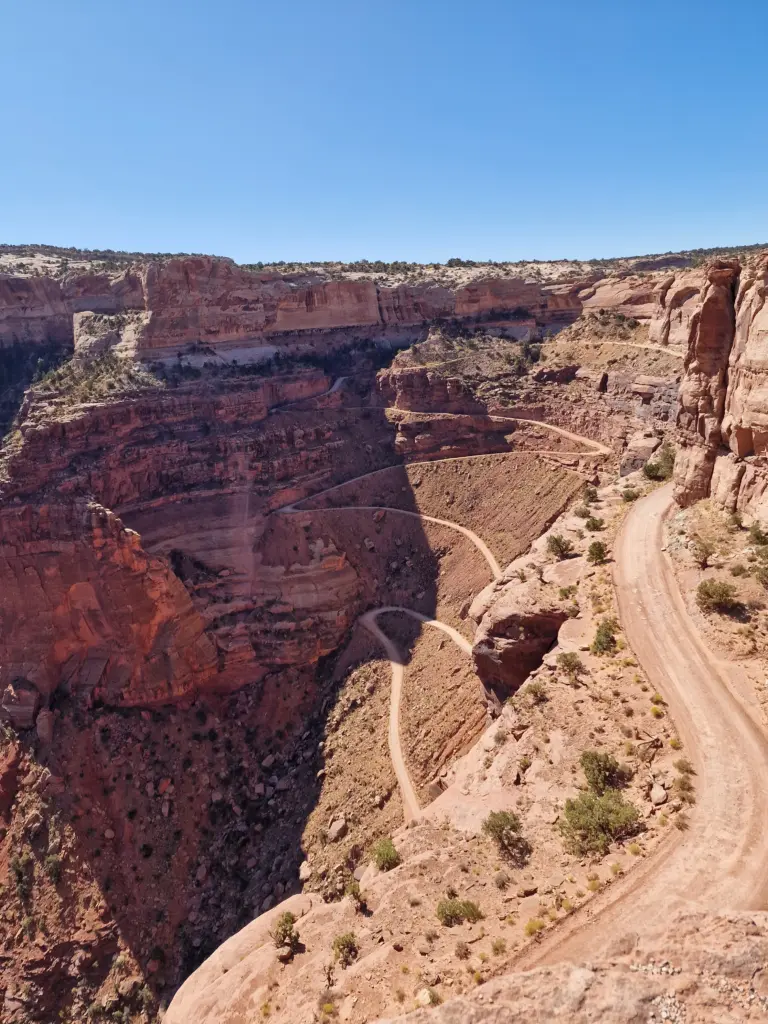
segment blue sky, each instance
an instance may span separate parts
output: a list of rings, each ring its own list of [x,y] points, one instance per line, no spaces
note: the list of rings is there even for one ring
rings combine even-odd
[[[242,261],[293,259],[505,259],[609,256],[768,240],[768,5],[762,0],[720,1],[531,0],[325,0],[215,0],[3,0],[0,21],[2,140],[0,144],[0,240],[134,250],[215,252]]]

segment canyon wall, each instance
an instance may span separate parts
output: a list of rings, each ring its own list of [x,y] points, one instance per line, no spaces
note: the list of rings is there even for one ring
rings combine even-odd
[[[178,354],[240,359],[265,358],[280,350],[291,352],[307,346],[325,350],[336,348],[350,335],[407,342],[417,339],[425,325],[437,318],[462,320],[468,323],[491,319],[512,329],[516,319],[543,330],[555,329],[574,320],[583,310],[611,308],[642,319],[669,319],[669,325],[657,327],[657,337],[673,344],[681,322],[683,297],[675,291],[673,316],[665,301],[675,277],[668,272],[603,274],[593,271],[574,279],[546,281],[490,274],[484,279],[450,287],[433,280],[387,287],[363,277],[334,280],[315,272],[282,275],[270,270],[250,271],[222,258],[194,257],[139,262],[118,273],[71,273],[60,279],[0,275],[0,346],[19,341],[32,344],[47,340],[66,340],[85,353],[105,346],[144,360],[176,358]]]
[[[710,495],[720,506],[768,524],[768,461],[765,454],[768,441],[768,314],[764,308],[768,281],[768,257],[764,254],[741,264],[737,261],[719,261],[708,266],[696,296],[685,300],[690,312],[684,374],[680,390],[680,407],[677,424],[681,447],[675,467],[675,498],[683,506]]]
[[[323,404],[332,380],[318,371],[300,371],[290,376],[215,378],[74,407],[34,390],[28,394],[17,439],[4,453],[0,511],[0,692],[16,707],[15,687],[33,698],[25,723],[62,682],[71,691],[116,705],[158,704],[206,691],[230,691],[286,667],[311,665],[336,647],[360,610],[380,567],[355,568],[334,531],[337,527],[274,511],[348,476],[394,461],[394,431],[381,412],[327,405],[313,412],[313,400]]]

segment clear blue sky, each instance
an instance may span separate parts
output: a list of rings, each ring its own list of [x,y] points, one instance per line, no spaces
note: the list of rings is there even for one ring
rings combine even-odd
[[[767,240],[768,234],[768,4],[763,0],[581,0],[383,0],[0,0],[1,135],[0,150],[0,240],[134,250],[215,252],[242,261],[293,259],[502,259],[606,256]]]

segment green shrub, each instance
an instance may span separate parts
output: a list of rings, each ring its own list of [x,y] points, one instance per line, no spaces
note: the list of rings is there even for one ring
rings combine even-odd
[[[548,696],[546,686],[543,680],[539,679],[534,679],[526,685],[524,693],[530,698],[532,704],[536,705],[544,703],[548,700]]]
[[[617,760],[610,754],[586,749],[581,755],[580,762],[590,789],[596,794],[601,795],[608,789],[621,787],[627,782],[629,773],[626,767],[621,766]]]
[[[31,889],[31,882],[27,870],[28,866],[32,861],[31,853],[26,849],[21,855],[13,854],[10,859],[9,864],[16,888],[19,895],[22,899],[28,896]]]
[[[583,856],[590,853],[605,854],[612,841],[622,839],[632,835],[638,830],[639,813],[633,805],[625,800],[616,789],[608,789],[601,796],[591,792],[582,793],[575,799],[568,799],[565,804],[564,815],[558,824],[567,848],[576,855]]]
[[[585,520],[585,528],[591,532],[598,532],[603,530],[605,524],[603,519],[591,516]]]
[[[400,864],[401,860],[400,856],[391,839],[389,838],[384,838],[377,843],[373,849],[373,855],[374,861],[379,869],[383,871],[388,871],[396,867]]]
[[[619,628],[617,620],[613,617],[606,617],[599,622],[591,648],[592,653],[599,654],[610,653],[616,650],[617,645],[615,635]]]
[[[300,945],[300,940],[299,933],[295,930],[296,916],[292,913],[288,911],[280,915],[273,930],[270,934],[274,944],[277,949],[285,949],[292,955],[297,952]]]
[[[437,906],[436,913],[442,925],[448,927],[468,921],[474,923],[482,919],[483,915],[477,904],[471,901],[460,900],[456,898],[449,898],[440,901]]]
[[[54,884],[58,883],[61,875],[62,862],[60,856],[54,854],[50,854],[45,859],[44,864],[44,868],[49,877]]]
[[[711,541],[696,535],[693,539],[691,547],[691,553],[699,568],[704,569],[708,566],[709,559],[715,552],[715,544]]]
[[[606,560],[608,552],[605,543],[601,541],[593,541],[589,546],[587,553],[587,561],[592,564],[603,564]]]
[[[530,844],[521,834],[521,822],[517,815],[509,811],[492,811],[484,821],[482,827],[484,832],[495,841],[502,855],[513,861],[516,865],[521,866],[526,863],[532,851]]]
[[[573,543],[559,534],[550,534],[547,539],[547,551],[559,560],[563,560],[573,552]]]
[[[356,937],[353,932],[348,932],[336,937],[333,942],[333,947],[334,957],[344,969],[351,964],[357,957],[359,949]]]
[[[622,498],[624,502],[629,503],[633,502],[640,497],[640,492],[634,488],[628,487],[622,491]]]
[[[356,879],[352,879],[347,884],[345,890],[346,895],[350,897],[357,911],[365,911],[367,908],[366,900],[359,883]]]
[[[562,652],[557,655],[556,663],[564,671],[571,681],[577,680],[580,675],[584,673],[585,667],[578,653],[576,652]]]
[[[675,455],[673,449],[666,441],[657,452],[653,459],[649,460],[643,468],[644,475],[650,480],[659,481],[669,479],[672,475],[674,467]]]
[[[545,927],[545,923],[543,920],[536,918],[532,918],[525,924],[525,932],[526,936],[531,937],[535,935]]]
[[[585,484],[582,490],[582,499],[585,504],[591,504],[598,500],[598,494],[596,489],[593,485]]]
[[[591,515],[589,507],[587,505],[581,504],[574,508],[573,513],[578,517],[584,519],[588,519]]]
[[[758,523],[753,523],[748,530],[749,536],[752,543],[758,546],[764,546],[768,545],[768,533],[764,532]]]
[[[492,950],[493,954],[498,956],[503,955],[506,951],[506,941],[502,938],[496,938],[492,943]]]
[[[716,611],[722,613],[732,612],[741,606],[736,596],[735,586],[724,581],[713,579],[707,579],[700,582],[697,588],[696,597],[698,606],[705,612]]]

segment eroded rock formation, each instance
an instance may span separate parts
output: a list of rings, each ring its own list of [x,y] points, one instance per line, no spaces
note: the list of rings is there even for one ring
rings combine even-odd
[[[765,311],[766,285],[768,281],[768,257],[763,255],[741,265],[736,261],[720,261],[708,267],[690,318],[685,371],[680,391],[679,433],[682,445],[675,468],[675,497],[684,506],[711,494],[719,505],[768,523],[768,464],[765,459],[768,436],[768,397],[765,386],[768,321]]]

